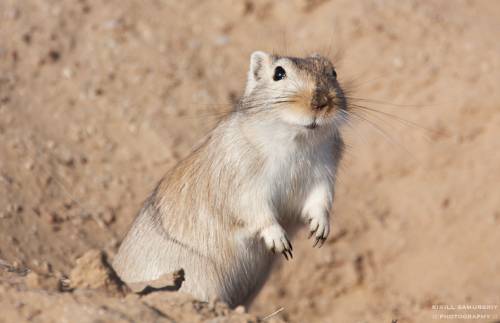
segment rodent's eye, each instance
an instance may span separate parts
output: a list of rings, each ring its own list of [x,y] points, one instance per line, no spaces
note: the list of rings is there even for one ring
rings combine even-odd
[[[286,72],[283,67],[279,66],[278,65],[275,69],[274,73],[273,78],[274,81],[278,81],[284,79],[286,76]]]
[[[334,70],[336,69],[332,69],[332,73],[331,71],[333,77],[336,78],[337,78],[337,72]]]

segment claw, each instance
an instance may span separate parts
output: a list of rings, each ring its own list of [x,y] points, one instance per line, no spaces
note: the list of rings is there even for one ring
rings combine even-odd
[[[316,238],[314,245],[313,243],[313,248],[316,247],[321,239],[322,238]]]
[[[285,237],[286,240],[288,244],[289,249],[292,250],[293,250],[292,244],[291,243],[287,237]]]
[[[315,234],[319,227],[319,224],[317,224],[315,229],[311,230],[308,238],[309,239]]]
[[[286,251],[285,249],[282,253],[288,262],[289,259]]]
[[[321,248],[326,240],[326,238],[325,237],[321,237],[320,240],[321,240],[318,246],[318,248]]]
[[[292,250],[288,250],[288,252],[291,260],[292,258],[293,260],[293,255],[291,251]]]

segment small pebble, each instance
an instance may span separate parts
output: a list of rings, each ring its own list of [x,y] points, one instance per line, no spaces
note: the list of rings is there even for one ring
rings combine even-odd
[[[239,314],[243,314],[246,313],[246,310],[244,306],[241,305],[237,306],[234,310],[235,312]]]
[[[32,170],[34,168],[34,164],[33,161],[29,160],[31,161],[27,161],[24,166],[26,166],[24,167],[28,170]]]

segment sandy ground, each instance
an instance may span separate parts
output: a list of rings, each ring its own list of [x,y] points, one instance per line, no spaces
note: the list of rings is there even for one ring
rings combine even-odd
[[[111,1],[1,0],[0,5],[0,314],[0,322],[106,321],[211,322],[254,322],[283,307],[272,320],[290,322],[470,322],[498,322],[500,318],[500,139],[500,1],[350,1],[346,0],[242,1]],[[102,250],[111,258],[144,198],[163,173],[189,152],[242,91],[250,53],[256,49],[299,55],[317,52],[334,57],[340,81],[350,83],[361,103],[382,112],[364,112],[343,130],[349,145],[337,188],[332,237],[321,250],[313,249],[302,231],[296,239],[294,261],[280,262],[251,309],[231,311],[221,303],[203,304],[174,293],[140,296],[99,288],[66,288],[78,259],[90,249]],[[459,309],[460,305],[497,305],[497,309]]]

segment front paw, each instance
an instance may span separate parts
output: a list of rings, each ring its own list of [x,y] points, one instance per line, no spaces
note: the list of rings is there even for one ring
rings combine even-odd
[[[315,241],[313,247],[321,247],[324,243],[328,236],[330,231],[330,227],[328,213],[325,212],[324,214],[309,217],[309,227],[310,233],[309,238],[314,237]]]
[[[276,224],[266,228],[266,229],[262,230],[261,235],[268,249],[274,253],[279,252],[283,254],[288,261],[289,258],[293,258],[292,251],[293,249],[284,229],[280,225]]]

